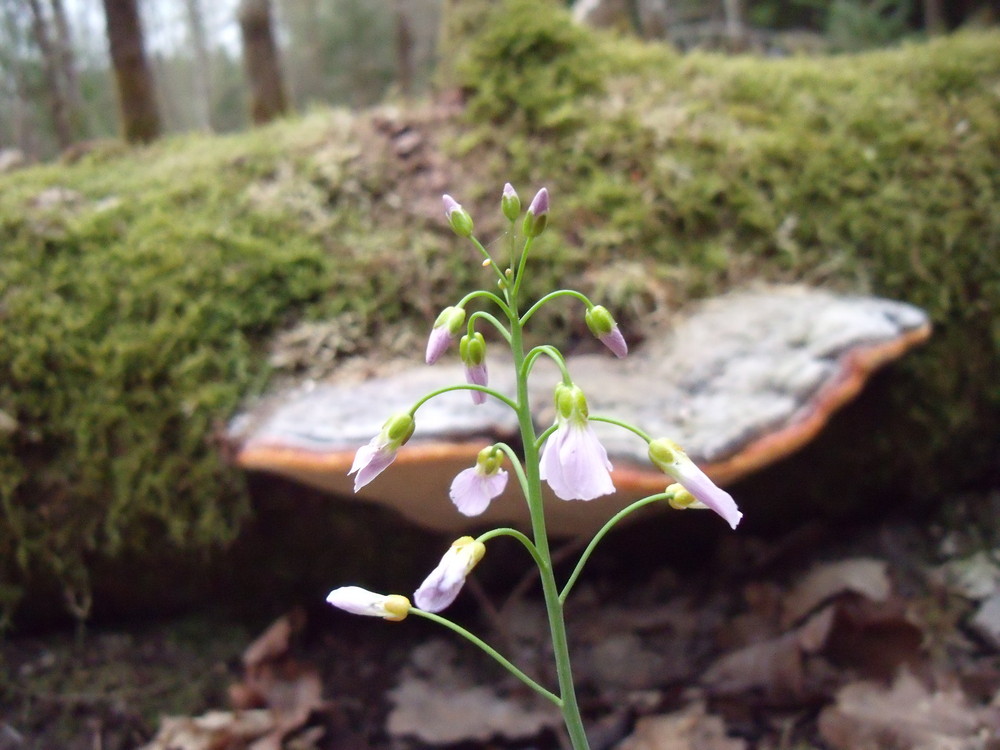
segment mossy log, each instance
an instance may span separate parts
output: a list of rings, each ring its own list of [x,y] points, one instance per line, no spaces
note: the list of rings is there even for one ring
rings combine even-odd
[[[526,193],[545,183],[554,197],[551,225],[537,246],[538,270],[525,292],[534,296],[557,281],[582,288],[612,309],[630,336],[651,335],[649,317],[750,281],[797,282],[906,301],[929,311],[936,331],[931,343],[899,365],[880,420],[835,489],[860,496],[946,499],[951,491],[997,482],[1000,423],[1000,262],[1000,34],[969,33],[857,56],[776,60],[675,52],[574,27],[556,3],[503,2],[467,45],[455,74],[468,99],[462,113],[430,109],[318,112],[242,135],[173,137],[134,152],[97,148],[72,165],[54,164],[0,176],[0,307],[4,320],[0,346],[0,599],[12,604],[41,571],[58,576],[68,591],[86,591],[91,561],[166,546],[206,547],[234,537],[250,508],[240,474],[227,466],[215,440],[219,425],[275,375],[267,342],[298,321],[332,321],[316,355],[334,369],[349,359],[419,354],[427,325],[460,292],[485,283],[482,268],[443,226],[438,194],[448,191],[472,211],[487,243],[496,238],[499,188],[508,179]],[[576,321],[553,314],[536,321],[559,342],[570,342],[582,332]],[[312,367],[310,355],[281,361]]]

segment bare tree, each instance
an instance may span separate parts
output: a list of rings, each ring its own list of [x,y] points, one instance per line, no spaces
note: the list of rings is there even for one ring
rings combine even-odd
[[[928,34],[934,35],[942,33],[946,30],[945,14],[942,0],[923,0],[924,27]]]
[[[437,88],[447,97],[454,94],[454,89],[457,84],[455,71],[464,53],[464,45],[467,40],[474,37],[482,28],[493,4],[491,0],[443,0],[441,6],[441,18],[438,45]]]
[[[32,16],[32,30],[35,41],[42,58],[42,68],[46,83],[45,94],[48,103],[55,135],[60,149],[64,149],[70,146],[74,139],[69,117],[65,91],[59,75],[60,63],[57,48],[53,43],[49,33],[49,23],[38,0],[27,0]]]
[[[55,37],[59,74],[64,88],[66,103],[70,121],[75,135],[79,135],[84,128],[83,115],[83,99],[81,91],[78,69],[71,31],[63,0],[51,0],[53,19],[56,33]]]
[[[211,64],[202,9],[201,0],[185,0],[187,19],[195,60],[195,113],[198,126],[205,130],[212,130],[211,114],[212,98],[212,77]]]
[[[130,142],[147,142],[159,137],[161,126],[151,71],[146,55],[142,30],[136,0],[103,0],[106,19],[108,42],[118,90],[120,120],[124,137]]]
[[[243,41],[244,64],[250,88],[250,110],[252,119],[255,124],[267,123],[287,112],[287,102],[273,29],[271,8],[269,0],[242,0],[239,10],[239,20]]]
[[[414,42],[411,22],[406,0],[396,0],[395,7],[395,14],[396,32],[395,36],[396,68],[396,78],[402,96],[407,97],[411,96],[413,88],[413,52]]]

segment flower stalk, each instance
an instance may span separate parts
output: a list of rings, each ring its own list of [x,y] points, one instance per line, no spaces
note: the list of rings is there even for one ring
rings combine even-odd
[[[445,216],[454,233],[470,240],[484,258],[483,267],[494,269],[499,294],[482,290],[467,295],[440,313],[429,335],[425,359],[429,365],[439,360],[466,326],[459,344],[459,356],[465,366],[466,384],[443,387],[418,399],[408,411],[389,418],[378,436],[359,449],[353,467],[357,489],[376,479],[414,432],[416,414],[427,401],[452,390],[468,390],[475,405],[491,396],[514,411],[524,452],[519,456],[505,443],[490,444],[479,453],[475,466],[460,471],[451,484],[450,496],[458,512],[470,516],[482,514],[492,502],[503,502],[509,473],[501,466],[509,462],[528,509],[532,534],[509,528],[492,529],[475,539],[467,536],[456,540],[414,593],[415,607],[402,595],[379,595],[351,585],[333,590],[327,601],[351,613],[398,621],[411,614],[437,622],[483,650],[528,686],[560,708],[572,750],[589,750],[571,667],[564,604],[596,546],[617,523],[637,510],[657,503],[662,508],[710,508],[735,528],[742,516],[731,496],[719,488],[671,440],[652,438],[638,427],[610,417],[590,415],[585,393],[573,383],[565,358],[556,347],[546,344],[525,350],[525,327],[539,308],[561,300],[583,305],[586,327],[617,357],[626,357],[629,348],[611,313],[576,290],[561,289],[544,295],[521,314],[519,299],[533,244],[548,226],[550,203],[547,189],[538,190],[522,219],[520,199],[510,183],[505,184],[499,207],[508,224],[509,265],[500,268],[484,245],[474,236],[472,216],[453,198],[444,195]],[[511,536],[520,541],[536,564],[547,613],[558,685],[554,691],[538,683],[483,640],[439,614],[459,596],[465,581],[486,553],[486,543],[498,536]],[[606,452],[590,422],[600,421],[628,430],[647,444],[650,461],[674,481],[662,492],[645,497],[613,515],[582,552],[569,578],[560,586],[556,578],[546,526],[543,481],[559,501],[591,501],[614,492],[614,475]],[[543,355],[553,359],[563,378],[555,390],[556,423],[538,432],[533,419],[528,384],[534,363]],[[485,335],[475,328],[485,322],[511,349],[516,384],[513,396],[489,387]],[[466,306],[486,302],[499,309],[499,317],[478,309],[466,318]],[[515,239],[519,218],[523,246],[517,255]]]

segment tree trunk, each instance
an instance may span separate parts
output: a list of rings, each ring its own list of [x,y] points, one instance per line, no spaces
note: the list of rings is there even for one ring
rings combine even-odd
[[[441,16],[438,46],[438,61],[435,77],[437,90],[447,98],[452,98],[458,83],[455,72],[464,53],[464,44],[481,30],[495,0],[443,0],[441,6]]]
[[[52,120],[53,129],[59,146],[62,151],[73,143],[73,135],[70,123],[64,90],[59,78],[59,65],[58,54],[49,34],[48,22],[38,0],[27,0],[32,16],[32,29],[34,38],[42,57],[42,64],[46,85],[46,95]]]
[[[190,39],[192,44],[195,62],[195,98],[194,107],[196,120],[199,128],[209,131],[213,129],[211,120],[212,108],[212,78],[211,64],[201,4],[200,0],[185,0]]]
[[[284,114],[288,108],[273,31],[271,9],[269,0],[242,0],[239,11],[239,20],[243,41],[243,53],[245,69],[250,87],[250,111],[254,124],[264,124]]]
[[[51,4],[56,32],[56,43],[60,77],[64,86],[65,95],[69,117],[75,135],[80,135],[85,129],[83,100],[71,32],[63,0],[51,0]]]
[[[924,28],[929,35],[935,35],[943,33],[946,29],[946,25],[943,5],[942,0],[923,0],[924,22]]]
[[[161,126],[151,71],[145,52],[143,36],[136,0],[103,0],[106,18],[108,42],[118,90],[120,119],[124,138],[130,142],[150,142],[159,136]]]
[[[409,13],[406,7],[406,0],[396,0],[395,10],[396,32],[396,77],[400,92],[404,98],[408,98],[412,95],[413,81],[413,48],[414,42]]]

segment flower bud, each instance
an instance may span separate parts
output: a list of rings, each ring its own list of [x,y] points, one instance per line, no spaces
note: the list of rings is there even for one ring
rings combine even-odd
[[[697,466],[691,460],[677,444],[667,439],[662,438],[650,441],[648,448],[648,457],[661,471],[670,476],[702,505],[689,503],[684,507],[699,507],[704,506],[714,511],[730,524],[731,528],[735,529],[743,516],[731,495],[715,485],[709,477]],[[674,502],[685,502],[686,497],[678,493],[671,493],[671,487],[667,492],[672,494]]]
[[[408,598],[397,594],[383,595],[355,586],[346,586],[331,591],[327,597],[327,602],[336,607],[353,614],[379,617],[391,621],[401,621],[408,615],[411,608],[411,604]]]
[[[539,236],[545,229],[547,222],[547,216],[549,208],[549,198],[547,188],[542,188],[534,197],[529,207],[523,223],[522,230],[525,237],[531,238]]]
[[[564,419],[572,418],[577,421],[586,421],[589,415],[589,409],[585,395],[579,387],[572,384],[568,385],[561,383],[555,388],[555,404],[558,414]]]
[[[609,312],[604,306],[598,305],[589,309],[585,315],[585,321],[592,334],[597,338],[613,353],[620,358],[626,357],[628,350],[627,343],[620,332],[617,323]]]
[[[473,220],[467,211],[456,201],[449,195],[445,194],[442,199],[445,207],[445,214],[451,228],[458,236],[465,237],[470,237],[473,232]]]
[[[461,329],[465,321],[465,309],[460,307],[450,306],[444,309],[436,319],[427,343],[425,358],[426,364],[433,364],[440,358],[447,349],[451,342]]]
[[[501,200],[501,209],[503,214],[510,222],[514,222],[520,214],[521,206],[519,197],[510,183],[505,183]]]
[[[471,385],[488,386],[488,370],[485,360],[485,354],[486,348],[484,339],[481,333],[475,332],[471,335],[462,336],[459,347],[461,358],[465,367],[466,381]],[[480,390],[470,390],[470,396],[474,404],[480,404],[485,403],[487,394]]]
[[[462,362],[468,366],[473,366],[481,364],[485,358],[485,353],[486,349],[484,337],[480,332],[476,331],[471,336],[467,335],[463,336],[460,342],[460,355]]]

